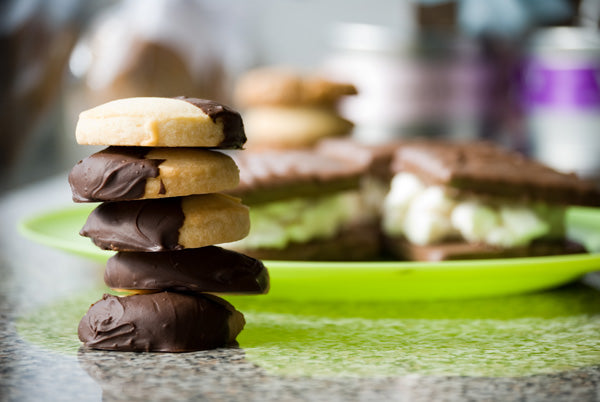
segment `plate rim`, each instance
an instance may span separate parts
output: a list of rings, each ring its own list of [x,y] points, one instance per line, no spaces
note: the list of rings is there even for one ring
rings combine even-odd
[[[553,264],[579,262],[588,264],[597,263],[600,271],[600,252],[584,253],[561,255],[508,258],[478,259],[442,261],[416,261],[394,260],[353,261],[291,260],[262,260],[265,265],[279,269],[289,269],[325,267],[329,269],[341,269],[345,270],[364,269],[366,265],[371,269],[406,269],[429,270],[453,268],[460,266],[463,270],[474,269],[496,269],[505,267],[507,265],[528,264]],[[114,251],[98,249],[78,249],[73,246],[71,241],[58,237],[50,237],[35,229],[35,225],[39,222],[50,221],[64,215],[75,215],[83,210],[91,210],[101,203],[73,204],[52,208],[29,215],[18,222],[18,231],[25,237],[38,243],[70,253],[97,260],[105,260],[115,253]],[[600,221],[600,208],[582,207],[571,207],[568,212],[577,219],[591,213],[595,215],[596,220]],[[585,272],[591,272],[595,269],[585,268]]]

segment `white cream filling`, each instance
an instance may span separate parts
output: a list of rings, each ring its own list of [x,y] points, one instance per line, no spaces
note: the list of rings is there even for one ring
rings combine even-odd
[[[356,190],[315,198],[297,198],[253,206],[250,209],[251,228],[247,237],[236,242],[224,245],[239,249],[270,248],[282,249],[290,243],[301,243],[310,241],[314,239],[332,237],[344,226],[354,222],[359,222],[374,218],[375,214],[373,207],[368,204],[363,193]]]
[[[456,199],[450,196],[439,186],[427,186],[411,173],[399,173],[393,178],[389,192],[384,200],[382,222],[384,233],[394,236],[404,236],[413,243],[421,245],[434,244],[449,238],[461,238],[469,242],[475,242],[504,247],[523,246],[538,238],[551,235],[562,235],[564,208],[522,203],[490,202],[473,196],[466,199]]]

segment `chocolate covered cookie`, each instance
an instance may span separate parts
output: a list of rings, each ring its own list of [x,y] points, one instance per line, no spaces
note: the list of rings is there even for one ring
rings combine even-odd
[[[116,201],[170,197],[221,192],[236,187],[239,182],[239,169],[231,158],[224,154],[213,150],[194,148],[163,148],[111,146],[84,159],[74,166],[68,176],[74,202]]]
[[[210,147],[234,149],[240,149],[246,141],[244,127],[240,114],[232,109],[216,102],[202,99],[181,97],[172,98],[142,97],[121,99],[109,102],[85,111],[80,114],[76,129],[76,139],[79,144],[92,145],[113,145],[171,147]]]
[[[93,304],[81,320],[78,327],[78,335],[84,346],[96,349],[141,352],[185,352],[217,348],[232,344],[245,324],[244,316],[227,302],[215,296],[186,294],[169,292],[119,297],[105,294],[102,299]]]
[[[137,292],[169,290],[173,291],[245,294],[262,294],[267,292],[269,288],[269,277],[268,272],[264,265],[258,260],[234,251],[214,246],[183,250],[151,253],[145,252],[119,252],[108,260],[104,275],[106,285],[118,291]]]
[[[248,150],[231,155],[240,168],[240,185],[229,193],[241,198],[250,208],[252,227],[248,236],[240,241],[223,245],[257,258],[273,259],[347,260],[352,259],[371,259],[379,257],[379,234],[376,209],[367,200],[368,195],[361,191],[360,180],[365,168],[364,164],[333,158],[307,150],[287,150],[255,152]]]
[[[248,208],[235,198],[221,194],[206,194],[149,200],[104,202],[91,212],[80,234],[91,238],[95,245],[103,249],[121,251],[166,251],[200,247],[239,240],[248,234],[250,224]]]
[[[574,246],[565,239],[565,216],[568,205],[600,205],[600,193],[595,185],[581,180],[573,175],[563,174],[519,154],[488,143],[465,143],[419,142],[402,145],[396,153],[392,165],[395,174],[388,194],[384,202],[383,225],[388,250],[400,258],[433,260],[504,257],[559,254],[584,251],[581,247]]]

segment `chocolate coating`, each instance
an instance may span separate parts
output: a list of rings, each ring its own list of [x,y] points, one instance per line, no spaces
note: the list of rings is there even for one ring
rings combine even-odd
[[[273,150],[253,152],[247,150],[242,152],[234,152],[229,154],[240,168],[240,182],[237,188],[227,193],[242,198],[246,205],[251,205],[296,197],[319,196],[352,189],[358,189],[360,179],[366,168],[366,164],[331,157],[308,150]]]
[[[391,163],[397,149],[402,145],[406,143],[406,140],[396,140],[378,144],[369,144],[363,143],[351,137],[345,136],[341,137],[334,137],[322,139],[315,148],[316,151],[322,154],[333,157],[353,161],[356,163],[363,163],[368,166],[366,169],[370,175],[389,181],[393,175],[391,171]]]
[[[78,202],[133,200],[144,196],[147,179],[157,177],[159,173],[159,165],[165,160],[147,159],[145,157],[150,148],[138,147],[125,147],[111,146],[80,161],[72,168],[68,178],[72,193],[73,201]]]
[[[454,242],[448,242],[431,245],[415,245],[403,238],[386,238],[386,249],[394,256],[401,259],[416,261],[435,261],[507,258],[529,257],[583,253],[587,251],[580,245],[563,239],[541,239],[535,240],[527,246],[508,248],[497,247],[480,243]]]
[[[217,148],[234,149],[241,149],[247,140],[241,115],[236,111],[225,105],[210,100],[195,98],[190,98],[183,96],[179,96],[174,98],[185,101],[197,107],[210,117],[213,122],[221,121],[223,125],[223,132],[224,138]]]
[[[392,166],[394,172],[404,171],[414,173],[427,183],[447,186],[460,192],[516,199],[537,200],[552,203],[595,206],[600,205],[600,191],[596,184],[579,179],[573,174],[563,174],[518,153],[507,150],[489,143],[479,142],[462,143],[428,142],[424,141],[401,146],[396,153]]]
[[[82,236],[90,237],[97,246],[105,250],[128,251],[156,251],[177,250],[183,247],[178,244],[179,232],[185,218],[181,203],[181,196],[161,199],[109,202],[102,203],[92,211],[80,232]]]
[[[203,292],[259,294],[266,293],[269,287],[269,279],[268,272],[264,265],[258,260],[236,252],[215,246],[209,246],[201,248],[167,252],[149,253],[141,252],[121,252],[108,259],[103,279],[108,286],[115,289],[160,290]]]
[[[84,346],[96,349],[128,351],[182,352],[211,349],[231,344],[244,325],[243,315],[237,311],[228,302],[213,296],[161,292],[149,294],[120,297],[105,294],[102,299],[93,304],[81,320],[78,327],[78,335]]]

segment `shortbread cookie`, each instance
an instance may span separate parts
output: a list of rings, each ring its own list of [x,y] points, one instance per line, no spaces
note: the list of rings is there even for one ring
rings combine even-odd
[[[379,255],[379,236],[376,211],[366,199],[369,195],[362,192],[359,184],[366,165],[330,157],[306,150],[298,150],[254,152],[248,150],[233,153],[233,158],[240,167],[240,186],[230,193],[242,198],[250,208],[252,227],[247,238],[223,246],[257,258],[274,259],[296,259],[300,257],[317,260],[373,259]]]
[[[446,259],[506,257],[564,253],[583,250],[566,242],[565,223],[566,208],[570,205],[600,205],[600,192],[594,184],[583,181],[572,175],[563,174],[521,155],[487,143],[418,142],[401,146],[396,153],[392,166],[395,173],[390,190],[384,202],[383,227],[388,249],[401,259]]]
[[[267,106],[248,108],[244,113],[244,120],[249,140],[248,146],[255,148],[295,148],[313,146],[319,139],[346,134],[353,128],[353,123],[343,118],[331,110],[313,107]]]
[[[172,98],[143,97],[121,99],[109,102],[80,113],[76,129],[76,139],[79,144],[92,145],[113,145],[167,147],[211,147],[237,149],[241,148],[246,140],[243,123],[239,113],[228,107],[213,101],[186,97]]]
[[[350,83],[335,82],[315,75],[303,75],[290,69],[273,67],[267,67],[249,71],[237,83],[234,96],[236,104],[242,107],[274,105],[301,106],[333,106],[341,97],[358,94],[355,86]]]
[[[248,208],[236,198],[221,194],[205,194],[160,199],[108,202],[101,204],[91,212],[80,234],[91,238],[95,245],[103,249],[121,251],[162,251],[201,247],[239,240],[248,235],[250,224]]]
[[[267,148],[290,148],[311,147],[320,139],[349,133],[354,126],[352,122],[340,116],[337,107],[343,97],[357,94],[356,88],[351,83],[337,83],[317,76],[305,75],[293,71],[280,68],[261,68],[249,72],[237,82],[234,98],[237,106],[243,109],[245,129],[248,137],[248,148],[256,149]]]
[[[93,304],[81,320],[78,327],[78,335],[84,346],[95,349],[142,352],[185,352],[210,349],[231,345],[245,324],[244,316],[225,300],[209,295],[198,295],[164,292],[120,297],[105,294],[102,299]]]
[[[170,290],[175,291],[244,294],[265,294],[269,288],[269,277],[268,272],[263,263],[256,259],[233,251],[214,246],[208,246],[200,248],[153,253],[143,252],[119,252],[108,260],[104,276],[105,284],[115,290],[129,292]]]
[[[196,148],[170,148],[124,147],[111,146],[84,159],[74,166],[69,175],[69,180],[74,202],[116,201],[170,197],[220,192],[234,188],[239,184],[239,169],[231,158],[221,152]]]

